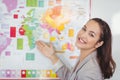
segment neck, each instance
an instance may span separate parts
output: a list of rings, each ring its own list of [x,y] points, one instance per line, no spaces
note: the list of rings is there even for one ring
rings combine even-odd
[[[83,60],[90,54],[94,51],[96,50],[93,49],[91,50],[80,50],[80,62]]]

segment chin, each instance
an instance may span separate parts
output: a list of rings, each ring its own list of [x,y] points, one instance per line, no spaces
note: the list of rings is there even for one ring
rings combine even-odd
[[[86,47],[76,42],[75,46],[80,50],[82,49],[86,49]]]
[[[76,42],[75,45],[78,49],[81,49],[80,45]]]

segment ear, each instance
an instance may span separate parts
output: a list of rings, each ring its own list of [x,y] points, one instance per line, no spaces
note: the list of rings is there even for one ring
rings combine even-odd
[[[102,41],[98,42],[95,46],[95,48],[97,48],[103,45],[103,43],[105,42]]]

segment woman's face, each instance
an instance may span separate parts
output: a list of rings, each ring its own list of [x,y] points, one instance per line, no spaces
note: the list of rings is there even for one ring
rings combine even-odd
[[[98,23],[96,21],[92,20],[91,20],[89,21],[88,21],[78,33],[77,35],[76,44],[77,48],[79,48],[81,50],[95,49],[100,46],[97,46],[99,42],[98,42],[100,38],[101,30]]]

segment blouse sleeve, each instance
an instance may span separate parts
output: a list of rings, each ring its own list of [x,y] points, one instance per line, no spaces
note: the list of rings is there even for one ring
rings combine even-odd
[[[53,71],[55,71],[60,79],[63,80],[68,80],[70,73],[70,69],[66,66],[64,64],[61,60],[58,60],[56,64],[53,65]]]

